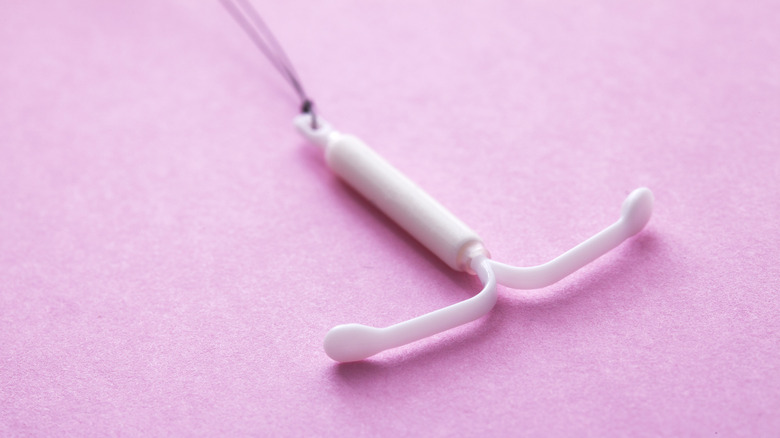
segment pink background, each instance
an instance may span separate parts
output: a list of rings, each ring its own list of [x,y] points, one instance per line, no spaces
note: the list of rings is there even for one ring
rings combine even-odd
[[[342,130],[358,135],[479,232],[497,260],[524,265],[547,261],[617,219],[623,198],[634,188],[648,185],[656,194],[656,211],[646,230],[597,262],[551,288],[522,292],[501,288],[497,307],[483,320],[357,364],[337,365],[325,355],[320,344],[329,327],[348,322],[385,326],[464,299],[480,288],[477,279],[450,270],[330,174],[318,150],[305,143],[290,126],[298,105],[292,92],[216,2],[10,1],[0,3],[0,436],[289,435],[465,435],[594,436],[617,435],[779,436],[780,432],[780,224],[780,9],[774,1],[526,2],[257,1],[257,6],[287,49],[323,115]]]

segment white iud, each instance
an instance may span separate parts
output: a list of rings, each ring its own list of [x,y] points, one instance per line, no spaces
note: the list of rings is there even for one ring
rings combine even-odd
[[[635,189],[623,203],[620,217],[615,223],[549,262],[534,267],[516,267],[493,261],[479,236],[450,212],[356,137],[337,132],[318,116],[315,125],[310,114],[301,114],[294,119],[295,126],[310,141],[324,148],[327,164],[335,173],[453,269],[478,275],[484,286],[481,292],[469,299],[392,326],[379,328],[358,324],[344,324],[332,328],[325,337],[324,348],[329,357],[340,362],[359,361],[385,350],[401,346],[478,319],[492,309],[497,300],[496,283],[518,289],[532,289],[545,287],[555,283],[606,253],[643,229],[651,217],[654,198],[649,188]]]
[[[378,328],[357,324],[340,325],[330,330],[324,341],[325,352],[333,359],[342,362],[358,361],[390,348],[401,346],[472,321],[486,314],[496,304],[496,283],[519,289],[535,289],[553,284],[601,256],[641,230],[651,217],[654,197],[648,188],[635,189],[623,203],[621,217],[616,222],[589,239],[547,263],[532,267],[515,267],[493,261],[479,236],[440,204],[355,137],[341,134],[319,117],[314,117],[314,104],[305,91],[294,67],[271,31],[247,0],[220,0],[227,11],[300,97],[302,114],[295,118],[295,125],[306,138],[324,148],[328,165],[333,171],[453,269],[478,275],[484,285],[483,291],[470,299],[389,327]]]

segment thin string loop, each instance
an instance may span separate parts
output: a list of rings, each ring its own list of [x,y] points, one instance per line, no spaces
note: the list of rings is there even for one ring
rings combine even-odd
[[[271,63],[274,67],[291,85],[301,101],[300,109],[302,113],[309,113],[312,117],[312,128],[317,129],[317,121],[314,102],[307,94],[292,63],[284,50],[269,28],[248,0],[219,0],[228,12]]]

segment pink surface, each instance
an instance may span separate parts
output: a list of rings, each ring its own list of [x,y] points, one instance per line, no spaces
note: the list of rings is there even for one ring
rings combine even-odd
[[[324,115],[341,129],[360,136],[481,234],[497,260],[534,265],[557,255],[615,220],[624,196],[639,185],[654,189],[657,211],[644,232],[573,276],[545,290],[518,292],[501,287],[498,306],[485,319],[358,364],[337,365],[323,354],[321,340],[330,327],[345,322],[388,325],[469,297],[480,287],[476,279],[450,270],[329,174],[319,153],[290,128],[297,104],[292,93],[216,2],[3,2],[0,14],[0,436],[295,435],[465,435],[594,436],[617,435],[779,436],[780,432],[780,248],[780,12],[774,2],[472,2],[257,2],[285,46]]]

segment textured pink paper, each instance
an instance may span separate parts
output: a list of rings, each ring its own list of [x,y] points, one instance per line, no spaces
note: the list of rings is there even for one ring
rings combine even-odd
[[[325,356],[320,344],[329,327],[348,321],[385,326],[467,298],[480,287],[476,278],[453,272],[329,173],[318,150],[303,142],[290,126],[297,104],[292,92],[216,2],[80,1],[8,1],[0,4],[0,435],[5,436],[772,436],[780,435],[780,224],[780,10],[772,1],[534,2],[257,2],[257,6],[282,41],[323,114],[340,129],[358,135],[481,234],[496,259],[523,265],[547,261],[617,219],[623,197],[637,186],[650,186],[656,195],[656,212],[645,232],[571,277],[545,290],[520,292],[502,288],[496,309],[480,321],[360,363],[339,366]]]

